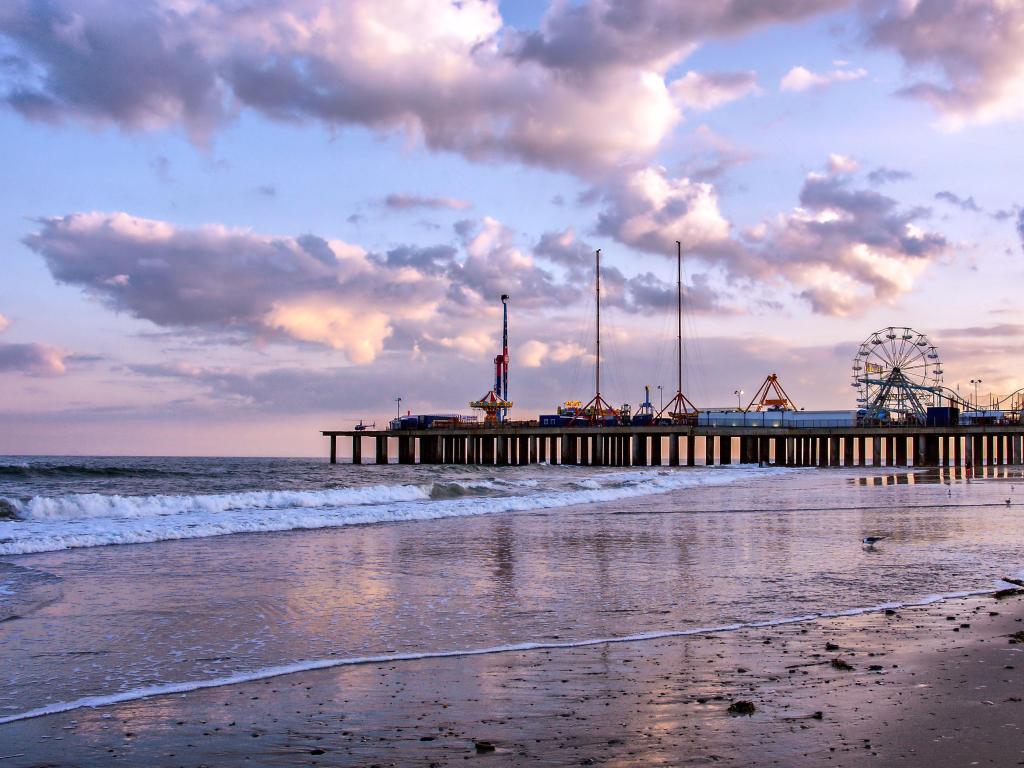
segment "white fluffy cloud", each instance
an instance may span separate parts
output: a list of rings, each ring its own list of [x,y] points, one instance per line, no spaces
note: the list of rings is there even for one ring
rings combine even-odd
[[[702,111],[709,110],[751,94],[758,93],[756,73],[752,71],[729,73],[710,73],[704,74],[693,71],[689,71],[682,77],[672,82],[669,88],[672,94],[684,108]]]
[[[817,73],[798,65],[789,70],[780,81],[780,90],[801,92],[814,88],[821,88],[839,82],[847,82],[865,78],[868,72],[861,68],[853,69],[839,68],[823,73]]]
[[[678,239],[688,251],[713,249],[728,241],[730,225],[720,211],[715,187],[709,183],[692,181],[687,178],[671,178],[663,167],[647,167],[623,173],[608,182],[604,191],[604,207],[598,219],[598,232],[637,249],[664,255],[674,254]]]
[[[517,348],[515,358],[518,364],[526,368],[538,368],[545,364],[552,363],[564,363],[574,358],[588,356],[589,352],[577,343],[555,342],[546,342],[534,339],[529,339]]]

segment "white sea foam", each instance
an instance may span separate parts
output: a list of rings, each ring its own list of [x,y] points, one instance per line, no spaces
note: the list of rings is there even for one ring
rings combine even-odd
[[[0,521],[0,555],[26,554],[72,548],[196,538],[230,534],[335,527],[361,524],[422,520],[546,509],[598,502],[606,502],[706,485],[730,484],[742,478],[767,477],[794,470],[711,467],[695,469],[649,469],[607,473],[591,477],[585,488],[569,483],[564,490],[550,490],[531,479],[517,481],[469,480],[457,482],[465,488],[492,488],[492,495],[432,499],[433,485],[380,485],[320,491],[257,491],[231,494],[184,496],[107,496],[99,494],[80,494],[56,497],[37,497],[17,505],[20,521]],[[438,483],[438,487],[452,484],[455,480]]]
[[[831,612],[824,612],[753,622],[743,622],[669,630],[652,631],[626,635],[551,642],[526,642],[467,649],[412,652],[341,658],[325,658],[271,666],[214,678],[157,684],[111,694],[89,696],[63,702],[57,702],[0,718],[0,725],[85,708],[94,708],[159,696],[178,694],[263,680],[303,672],[350,666],[446,658],[459,658],[540,650],[568,649],[610,644],[629,643],[735,631],[752,628],[765,628],[874,613],[889,609],[927,606],[937,602],[991,594],[993,589],[937,594],[918,599]]]

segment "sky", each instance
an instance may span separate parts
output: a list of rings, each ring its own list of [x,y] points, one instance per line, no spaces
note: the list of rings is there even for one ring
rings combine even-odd
[[[500,294],[509,294],[512,418],[530,418],[592,393],[594,250],[602,252],[602,393],[611,403],[639,403],[646,384],[667,401],[675,391],[676,240],[684,252],[684,390],[697,407],[726,407],[774,371],[797,404],[808,409],[854,409],[850,364],[861,341],[885,326],[912,327],[938,347],[946,386],[1002,396],[1024,385],[1024,217],[1019,180],[1024,170],[1024,6],[1016,0],[632,0],[626,1],[365,0],[5,0],[0,12],[0,454],[323,455],[321,430],[384,422],[398,411],[462,413],[490,388],[501,336]]]

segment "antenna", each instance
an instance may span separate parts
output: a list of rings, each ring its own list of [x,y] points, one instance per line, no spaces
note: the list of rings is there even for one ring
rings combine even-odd
[[[683,393],[682,381],[683,361],[682,328],[682,265],[681,242],[677,240],[677,380],[677,391],[675,395],[662,409],[655,418],[656,424],[666,412],[674,423],[686,422],[697,416],[699,412]]]
[[[570,426],[583,414],[593,423],[603,424],[603,418],[606,411],[615,414],[614,410],[603,398],[600,391],[600,363],[601,359],[600,348],[600,258],[601,250],[597,249],[595,253],[595,293],[596,323],[595,346],[595,396],[583,408],[579,409],[570,422]]]

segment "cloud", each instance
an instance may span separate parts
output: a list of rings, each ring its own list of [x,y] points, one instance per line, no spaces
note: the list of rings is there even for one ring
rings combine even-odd
[[[847,82],[861,79],[867,76],[867,71],[863,69],[836,69],[823,73],[816,73],[802,66],[794,66],[788,73],[781,78],[779,86],[781,91],[789,91],[800,92],[815,88],[823,88],[838,82]]]
[[[424,209],[437,209],[466,210],[472,207],[471,203],[459,199],[443,197],[428,197],[411,194],[389,194],[384,198],[383,203],[386,207],[397,210]]]
[[[381,267],[361,248],[337,240],[329,241],[310,235],[295,238],[270,236],[214,225],[191,230],[122,213],[87,213],[40,220],[41,230],[27,237],[25,243],[43,257],[56,280],[80,287],[114,309],[150,321],[159,326],[216,333],[240,332],[255,340],[289,339],[317,343],[342,351],[350,361],[359,363],[371,361],[392,331],[392,320],[421,316],[440,300],[445,287],[441,282],[413,269]],[[387,318],[381,316],[380,305],[388,308]]]
[[[906,180],[913,178],[913,174],[908,171],[897,169],[893,169],[883,166],[875,169],[868,173],[867,178],[872,185],[879,186],[886,183],[895,182]]]
[[[1022,246],[1022,250],[1024,250],[1024,209],[1022,209],[1017,213],[1016,230]]]
[[[457,152],[472,160],[510,160],[595,177],[622,164],[647,162],[681,118],[680,108],[707,109],[753,91],[751,73],[689,73],[669,87],[667,73],[703,40],[734,36],[769,24],[795,22],[848,5],[851,0],[799,0],[754,4],[741,0],[718,3],[680,3],[673,0],[639,0],[628,5],[602,0],[584,5],[560,1],[551,3],[538,30],[520,30],[503,25],[498,1],[438,2],[430,0],[357,0],[327,4],[306,0],[253,3],[203,3],[157,0],[136,3],[12,0],[0,6],[0,32],[10,64],[0,76],[0,98],[27,118],[51,122],[76,121],[137,131],[182,127],[196,143],[207,146],[216,132],[246,108],[283,122],[315,121],[329,128],[356,124],[383,133],[398,133],[433,150]]]
[[[744,235],[748,250],[745,258],[732,266],[742,273],[770,280],[773,275],[782,275],[794,285],[816,312],[834,315],[851,315],[877,302],[887,302],[912,289],[917,278],[930,263],[947,252],[950,245],[942,235],[921,229],[917,222],[928,214],[926,208],[900,209],[896,201],[873,190],[853,188],[850,176],[812,173],[806,178],[800,194],[800,206],[790,214],[748,230]]]
[[[670,83],[670,92],[684,108],[701,111],[709,110],[758,92],[756,73],[752,71],[738,72],[699,73],[690,70],[686,75]]]
[[[662,167],[648,167],[624,172],[608,181],[602,191],[604,205],[597,222],[597,232],[642,251],[665,255],[675,254],[677,239],[686,251],[708,251],[728,242],[730,226],[719,208],[717,194],[713,185],[684,178],[671,178]]]
[[[685,143],[690,152],[681,164],[679,175],[698,181],[717,181],[725,177],[728,172],[752,160],[756,156],[753,152],[737,146],[727,139],[717,134],[708,125],[700,125],[685,138]]]
[[[454,349],[461,354],[474,354],[489,343],[476,325],[497,311],[498,296],[509,293],[516,308],[563,309],[590,295],[587,286],[591,268],[584,256],[593,250],[570,231],[544,235],[533,249],[520,245],[516,232],[490,216],[456,223],[457,245],[397,246],[383,253],[369,253],[357,245],[309,234],[297,237],[269,235],[217,225],[189,228],[121,213],[93,212],[38,220],[38,230],[25,239],[26,244],[43,258],[55,280],[78,287],[107,306],[166,329],[215,340],[233,339],[257,345],[271,342],[321,346],[340,351],[351,364],[369,363],[390,350]],[[616,271],[622,290],[617,300],[631,312],[640,309],[640,291],[652,289],[647,275],[627,277]]]
[[[833,175],[855,173],[859,166],[858,163],[854,158],[838,154],[829,154],[827,164],[829,173]]]
[[[1024,45],[1024,4],[1010,0],[916,0],[912,2],[893,2],[866,4],[869,41],[874,45],[895,50],[914,71],[926,75],[900,91],[902,95],[927,102],[940,112],[948,125],[955,128],[970,122],[988,123],[998,120],[1024,118],[1024,58],[1020,53]]]
[[[549,363],[563,363],[575,358],[589,357],[591,353],[575,342],[545,342],[530,338],[514,351],[514,358],[517,364],[525,368],[537,368]]]
[[[935,199],[948,203],[964,211],[978,213],[982,210],[977,204],[972,195],[966,198],[962,198],[948,190],[944,190],[935,194]]]
[[[35,375],[58,375],[66,372],[66,361],[68,354],[59,349],[50,345],[35,343],[27,343],[19,344],[11,343],[9,344],[0,344],[0,373],[8,372],[25,373]]]
[[[539,62],[548,68],[590,76],[605,69],[624,66],[661,67],[682,57],[703,39],[720,37],[731,37],[771,24],[795,22],[848,5],[850,0],[782,0],[770,3],[751,3],[744,0],[724,0],[720,2],[679,2],[675,0],[637,0],[625,4],[607,0],[595,0],[589,3],[554,2],[550,5],[538,30],[520,33],[513,40],[516,56],[522,60]]]

